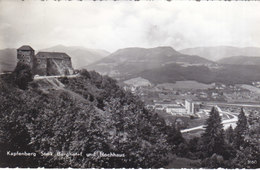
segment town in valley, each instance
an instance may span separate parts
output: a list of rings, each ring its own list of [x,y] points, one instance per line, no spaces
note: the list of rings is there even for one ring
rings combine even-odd
[[[227,85],[220,83],[205,84],[194,81],[178,81],[175,83],[167,83],[154,85],[145,79],[139,77],[133,79],[127,80],[119,84],[126,90],[129,90],[134,94],[139,96],[145,104],[147,108],[155,111],[165,119],[168,124],[178,127],[185,136],[193,136],[200,135],[203,131],[203,125],[208,117],[210,111],[212,107],[217,107],[223,120],[224,130],[230,127],[235,128],[238,114],[242,108],[245,110],[247,117],[250,114],[259,119],[260,109],[260,91],[259,86],[260,82],[252,82],[252,85],[241,84],[231,85]]]

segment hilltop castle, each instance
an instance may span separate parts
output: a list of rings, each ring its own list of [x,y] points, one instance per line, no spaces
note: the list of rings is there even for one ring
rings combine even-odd
[[[70,55],[69,57],[66,53],[54,52],[38,52],[35,56],[35,52],[33,48],[27,45],[25,45],[17,49],[17,56],[18,62],[21,62],[29,65],[31,68],[34,75],[48,76],[53,75],[68,75],[73,74],[73,70]]]

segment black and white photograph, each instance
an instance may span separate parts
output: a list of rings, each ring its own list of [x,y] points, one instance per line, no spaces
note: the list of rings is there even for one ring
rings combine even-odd
[[[215,169],[219,168],[230,169],[256,169],[260,167],[260,1],[245,1],[219,0],[213,1],[197,0],[55,0],[0,0],[0,168],[92,168],[99,169],[103,168],[182,169]]]

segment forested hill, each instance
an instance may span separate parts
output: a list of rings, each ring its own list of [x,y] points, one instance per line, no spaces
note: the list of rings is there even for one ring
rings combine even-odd
[[[48,79],[36,80],[30,82],[26,90],[19,89],[13,81],[12,75],[1,75],[0,84],[0,167],[51,167],[100,168],[134,167],[153,168],[164,167],[167,163],[169,153],[175,153],[178,146],[183,140],[180,133],[176,131],[173,127],[166,126],[165,122],[155,114],[147,111],[141,101],[130,93],[123,90],[116,84],[116,81],[108,77],[104,77],[95,72],[89,72],[84,70],[79,77],[71,78]],[[124,157],[89,157],[85,154],[94,153],[100,151],[108,153],[124,154]],[[37,153],[36,157],[15,157],[6,155],[8,151],[13,152],[28,152]],[[79,156],[57,156],[57,152],[68,153],[77,153],[82,154]],[[54,154],[50,156],[43,156],[41,152],[49,152]]]
[[[177,81],[193,80],[202,83],[206,83],[208,84],[217,82],[229,85],[240,84],[252,84],[252,82],[260,80],[260,70],[259,66],[255,65],[223,65],[216,69],[211,69],[205,66],[192,66],[184,67],[177,64],[168,64],[166,66],[151,70],[146,70],[137,74],[125,78],[129,79],[137,77],[141,77],[148,80],[153,83],[158,84],[167,82],[168,83],[174,83]]]

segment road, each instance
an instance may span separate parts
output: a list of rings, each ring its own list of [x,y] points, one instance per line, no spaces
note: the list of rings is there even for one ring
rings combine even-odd
[[[65,76],[64,75],[50,76],[34,76],[34,80],[36,80],[48,78],[54,78],[65,77],[69,78],[76,77],[80,76],[77,74],[73,75],[69,75]]]
[[[238,118],[235,113],[233,113],[221,111],[220,113],[229,115],[231,118],[232,119],[223,120],[222,123],[224,127],[224,129],[227,129],[230,125],[234,128],[236,125],[237,120],[238,122]],[[201,125],[199,126],[187,129],[185,129],[181,130],[181,133],[185,133],[190,132],[196,130],[203,130],[205,125]],[[207,112],[209,112],[208,110]]]
[[[216,106],[214,105],[223,106],[232,106],[247,107],[260,107],[260,103],[250,104],[236,103],[225,103],[217,102],[213,103],[209,102],[204,102],[207,103],[208,106]]]

